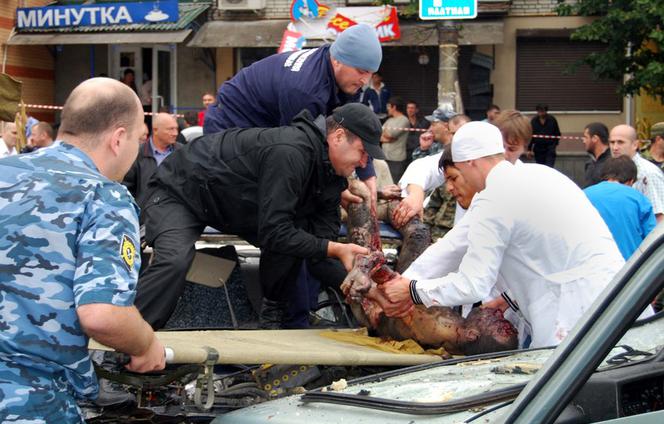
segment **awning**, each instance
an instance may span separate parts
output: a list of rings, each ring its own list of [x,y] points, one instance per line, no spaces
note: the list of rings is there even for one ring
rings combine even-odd
[[[207,48],[224,47],[279,47],[283,33],[289,21],[285,20],[226,21],[219,20],[208,22],[201,28],[187,45],[189,47],[203,47]],[[463,22],[461,26],[459,42],[460,45],[502,44],[504,37],[502,20],[483,20],[479,21]],[[435,23],[418,23],[404,22],[400,24],[401,30],[401,39],[385,43],[384,46],[438,46],[438,36]],[[307,47],[322,45],[324,40],[307,39]]]
[[[184,3],[179,3],[179,18],[177,22],[166,23],[119,25],[93,26],[64,27],[59,29],[23,31],[19,33],[13,32],[6,43],[10,45],[43,45],[88,44],[170,44],[183,42],[192,31],[189,27],[192,22],[206,10],[208,9],[211,3]]]
[[[8,39],[7,44],[12,45],[59,45],[82,44],[163,44],[182,43],[191,32],[188,28],[187,30],[178,31],[146,33],[126,33],[122,32],[100,33],[65,33],[15,34]]]

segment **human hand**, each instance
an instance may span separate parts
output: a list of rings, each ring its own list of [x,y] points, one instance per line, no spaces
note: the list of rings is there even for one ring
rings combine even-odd
[[[366,294],[366,297],[378,303],[381,308],[388,317],[395,317],[402,318],[411,314],[414,307],[414,305],[411,300],[410,302],[394,303],[389,301],[381,290],[374,284]]]
[[[165,369],[165,350],[163,345],[153,333],[153,339],[147,350],[141,355],[131,356],[131,362],[125,366],[131,372],[142,373]]]
[[[396,199],[400,198],[401,193],[401,189],[397,184],[392,184],[384,187],[378,191],[378,198],[380,199],[389,200]]]
[[[410,296],[410,280],[398,274],[390,280],[378,285],[378,287],[388,301],[392,303],[401,304],[413,305],[413,300]]]
[[[404,198],[394,210],[392,216],[392,225],[398,229],[409,223],[411,219],[417,215],[422,216],[423,210],[423,198],[419,195],[413,193]]]
[[[421,151],[422,150],[428,150],[432,145],[434,141],[434,134],[430,131],[426,131],[420,135],[419,142]]]
[[[328,247],[328,256],[335,257],[341,261],[346,271],[350,271],[352,269],[354,260],[357,255],[369,255],[369,249],[353,243],[339,243],[330,241]]]
[[[341,193],[341,205],[344,209],[348,210],[348,206],[352,203],[362,203],[363,199],[359,196],[357,196],[352,193],[347,189]]]
[[[510,307],[502,296],[501,296],[499,297],[487,302],[482,302],[481,307],[481,308],[485,308],[498,309],[504,312]]]

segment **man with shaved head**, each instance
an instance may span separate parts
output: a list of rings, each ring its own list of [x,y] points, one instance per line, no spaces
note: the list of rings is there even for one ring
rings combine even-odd
[[[639,143],[635,129],[628,125],[619,125],[612,128],[609,135],[609,144],[612,158],[618,157],[624,155],[629,157],[633,160],[637,167],[637,178],[632,187],[646,196],[652,204],[656,219],[658,223],[664,221],[664,173],[655,165],[645,159],[638,153]]]
[[[142,209],[147,187],[147,183],[163,160],[173,152],[182,146],[176,142],[178,134],[178,125],[174,116],[167,113],[158,113],[153,117],[152,124],[152,137],[148,138],[148,141],[140,146],[138,156],[123,180],[123,184],[125,185],[136,200],[138,204]]]
[[[36,149],[40,148],[47,147],[53,144],[55,135],[52,126],[46,122],[39,122],[32,127],[31,132],[31,137],[33,148]]]
[[[72,91],[63,108],[58,141],[53,147],[39,150],[31,154],[0,159],[0,256],[4,259],[0,275],[0,422],[83,423],[76,399],[96,399],[99,387],[87,346],[89,337],[132,357],[126,368],[137,373],[164,368],[164,347],[133,305],[140,260],[136,252],[139,241],[137,208],[127,190],[119,183],[135,159],[143,120],[141,102],[130,88],[117,81],[106,78],[95,78],[83,82]]]

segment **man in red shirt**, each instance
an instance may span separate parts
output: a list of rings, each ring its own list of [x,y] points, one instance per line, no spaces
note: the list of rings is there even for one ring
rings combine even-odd
[[[207,92],[202,96],[202,100],[204,108],[200,111],[198,113],[198,124],[199,126],[203,126],[205,115],[209,106],[215,103],[215,95],[209,92]]]

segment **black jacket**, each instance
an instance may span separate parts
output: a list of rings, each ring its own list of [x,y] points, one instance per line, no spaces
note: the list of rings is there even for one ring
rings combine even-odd
[[[150,179],[157,169],[157,163],[152,151],[149,140],[140,145],[137,158],[125,176],[122,182],[134,197],[139,207],[143,208],[147,193],[147,185]],[[183,146],[178,143],[174,143],[174,149],[177,150]]]
[[[585,165],[585,187],[587,187],[598,183],[602,181],[602,174],[604,162],[611,157],[610,149],[608,147],[597,159],[591,158]]]
[[[340,193],[347,187],[346,179],[336,175],[329,161],[324,131],[316,125],[308,111],[304,111],[294,118],[291,126],[274,128],[231,129],[199,138],[166,158],[150,182],[151,187],[161,187],[185,204],[200,221],[221,231],[238,235],[261,248],[303,258],[323,258],[327,256],[328,240],[337,238],[340,223],[339,216]]]
[[[529,150],[534,149],[540,149],[558,145],[561,134],[557,121],[554,116],[548,115],[546,116],[544,124],[541,123],[537,115],[531,119],[531,123],[533,135],[529,146]],[[553,138],[540,138],[535,136],[538,135],[553,136]]]

